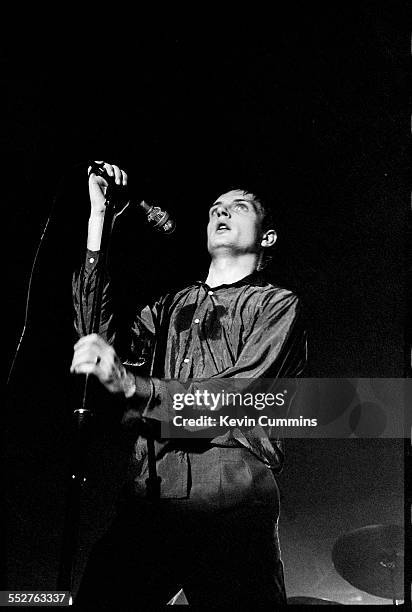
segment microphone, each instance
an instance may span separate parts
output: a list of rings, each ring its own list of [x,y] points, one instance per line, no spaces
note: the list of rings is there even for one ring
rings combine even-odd
[[[168,212],[157,206],[152,205],[143,200],[141,200],[138,204],[145,214],[148,222],[155,230],[167,235],[173,233],[176,227],[176,223],[175,220],[171,218]],[[99,164],[94,161],[90,161],[89,164],[90,167],[89,174],[94,173],[104,177],[108,183],[110,188],[114,188],[118,186],[115,183],[114,178],[108,175],[104,167],[104,164]],[[134,202],[130,201],[133,206]]]
[[[164,210],[159,207],[151,205],[142,200],[139,205],[145,212],[147,221],[152,225],[155,230],[162,232],[167,235],[173,233],[176,227],[176,223],[174,219],[171,218],[168,212]]]

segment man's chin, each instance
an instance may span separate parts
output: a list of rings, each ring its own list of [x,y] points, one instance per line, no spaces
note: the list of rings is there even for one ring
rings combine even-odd
[[[236,251],[236,245],[230,240],[226,237],[221,236],[218,240],[214,240],[208,244],[208,250],[211,255],[214,253],[224,250],[231,250]]]

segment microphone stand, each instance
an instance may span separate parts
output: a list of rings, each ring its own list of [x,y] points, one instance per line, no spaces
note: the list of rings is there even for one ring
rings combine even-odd
[[[57,590],[72,592],[78,540],[80,517],[80,505],[81,495],[86,482],[86,460],[90,439],[93,411],[88,400],[90,385],[89,375],[85,375],[81,406],[73,410],[73,441],[70,472],[68,477],[66,506],[60,562],[57,584]],[[106,207],[102,234],[96,285],[93,299],[91,320],[88,333],[98,333],[100,324],[104,278],[108,256],[110,239],[114,223],[116,202],[112,186],[109,182],[106,193]]]

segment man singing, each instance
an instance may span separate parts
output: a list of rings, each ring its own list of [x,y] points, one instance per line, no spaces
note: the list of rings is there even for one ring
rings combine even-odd
[[[176,385],[195,378],[197,391],[217,382],[224,384],[234,379],[291,378],[301,375],[306,361],[306,342],[298,299],[292,292],[268,283],[259,271],[277,238],[268,209],[256,194],[237,188],[220,195],[210,208],[206,244],[212,260],[205,282],[198,281],[184,289],[166,296],[137,312],[129,337],[135,360],[150,362],[147,377],[123,365],[124,357],[116,354],[116,332],[110,299],[110,278],[106,279],[100,333],[87,336],[105,211],[106,178],[92,172],[88,178],[91,204],[86,259],[74,282],[76,329],[80,338],[75,346],[71,372],[94,375],[109,392],[124,399],[123,424],[136,427],[136,440],[125,494],[117,516],[106,535],[94,546],[79,590],[77,604],[102,609],[137,609],[164,604],[182,587],[190,605],[229,608],[281,605],[286,601],[278,537],[279,497],[274,474],[283,468],[282,444],[260,428],[232,428],[208,438],[162,439],[158,434],[158,423],[169,423],[175,413],[170,400]],[[156,499],[147,496],[146,485],[149,467],[147,438],[154,434],[155,464],[161,487]],[[104,170],[119,186],[127,184],[127,174],[117,166],[105,162]]]

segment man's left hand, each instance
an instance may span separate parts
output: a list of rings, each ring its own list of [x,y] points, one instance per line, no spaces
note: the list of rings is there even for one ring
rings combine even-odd
[[[127,371],[121,362],[114,349],[97,334],[91,334],[81,338],[74,346],[74,353],[72,363],[70,369],[70,373],[83,374],[91,374],[97,377],[100,382],[104,385],[106,389],[112,393],[122,393],[127,398],[132,396],[136,390],[134,377]]]

